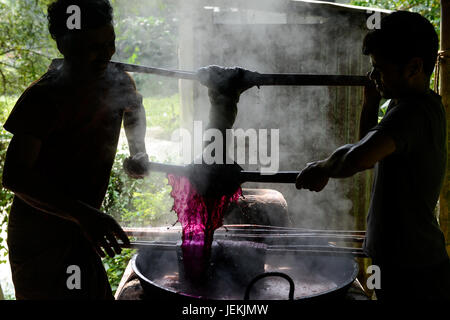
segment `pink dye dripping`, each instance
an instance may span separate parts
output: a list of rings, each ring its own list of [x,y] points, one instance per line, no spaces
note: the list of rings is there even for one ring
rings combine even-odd
[[[223,216],[230,203],[237,202],[242,193],[240,186],[235,193],[231,196],[224,195],[219,198],[209,198],[201,196],[192,185],[187,177],[168,174],[168,181],[172,188],[171,196],[174,200],[173,210],[177,213],[178,219],[182,227],[182,249],[185,274],[192,280],[200,279],[205,276],[205,271],[209,263],[214,232],[215,230],[223,225]]]

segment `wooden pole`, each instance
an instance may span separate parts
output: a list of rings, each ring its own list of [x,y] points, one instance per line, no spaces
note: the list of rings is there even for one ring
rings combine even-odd
[[[263,74],[254,72],[243,80],[254,86],[367,86],[370,82],[367,76],[349,75],[312,74],[300,74],[288,73],[284,74],[280,73],[272,74]],[[196,71],[192,71],[174,70],[138,65],[124,63],[111,61],[110,63],[116,67],[124,71],[148,74],[152,74],[180,79],[195,80],[199,81],[199,79]],[[63,59],[53,59],[52,66],[58,65],[63,63]]]
[[[439,83],[440,89],[440,93],[444,107],[446,111],[447,127],[447,133],[450,129],[450,58],[446,58],[448,50],[450,50],[450,0],[441,0],[441,22],[440,47],[444,54],[440,61]],[[440,197],[439,216],[440,225],[446,239],[446,245],[447,251],[450,255],[450,222],[449,218],[450,192],[450,175],[446,175]],[[450,156],[448,156],[447,165],[447,170],[450,170]],[[450,142],[447,135],[447,145],[449,151],[450,149]]]

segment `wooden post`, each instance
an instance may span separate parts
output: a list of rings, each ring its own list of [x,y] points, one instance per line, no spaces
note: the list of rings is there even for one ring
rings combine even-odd
[[[450,194],[450,175],[446,175],[440,197],[439,216],[440,226],[445,236],[447,252],[450,254],[450,221],[449,216]],[[439,77],[440,81],[440,93],[444,107],[446,111],[447,125],[447,131],[450,131],[450,58],[444,57],[448,54],[443,54],[445,55],[441,60]],[[441,0],[441,22],[440,49],[445,53],[450,49],[450,0]],[[447,161],[447,170],[450,169],[450,155]],[[450,142],[447,135],[447,142],[448,150],[450,150]]]

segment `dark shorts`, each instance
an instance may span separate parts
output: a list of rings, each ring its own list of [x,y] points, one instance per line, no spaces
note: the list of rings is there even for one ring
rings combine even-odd
[[[16,297],[19,300],[70,300],[74,299],[91,300],[110,300],[114,298],[101,260],[81,233],[79,227],[73,223],[38,211],[29,207],[15,196],[8,223],[8,237],[9,257]],[[75,284],[80,284],[79,289]]]

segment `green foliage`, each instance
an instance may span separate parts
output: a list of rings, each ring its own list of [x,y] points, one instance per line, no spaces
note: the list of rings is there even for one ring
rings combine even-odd
[[[170,140],[171,135],[174,131],[180,127],[180,99],[179,94],[175,94],[169,97],[159,98],[144,98],[143,103],[146,111],[147,123],[147,128],[154,128],[156,127],[162,129],[158,137],[163,139]]]
[[[419,13],[428,19],[435,27],[439,35],[440,25],[440,0],[398,0],[394,1],[388,0],[355,0],[350,3],[354,5],[366,7],[373,7],[386,9],[391,10],[405,10]]]
[[[106,196],[101,210],[110,214],[123,226],[134,226],[141,227],[173,224],[177,219],[175,213],[171,211],[173,201],[170,196],[171,189],[168,184],[165,175],[156,173],[142,180],[131,179],[124,172],[122,168],[123,160],[129,155],[124,146],[117,154],[114,163]],[[180,106],[179,94],[164,98],[144,98],[144,106],[146,110],[147,124],[148,128],[153,127],[158,127],[162,129],[161,136],[167,138],[179,125]],[[115,293],[128,263],[135,251],[131,250],[123,250],[122,255],[117,255],[113,258],[107,257],[102,260],[105,267],[111,287]]]
[[[176,216],[171,210],[173,202],[170,196],[171,188],[168,186],[166,176],[159,174],[153,174],[149,177],[141,180],[131,179],[124,172],[122,168],[123,161],[127,156],[125,150],[121,150],[116,156],[106,196],[102,208],[103,211],[108,213],[112,216],[123,226],[133,226],[142,227],[173,224],[177,220]],[[102,260],[107,273],[110,284],[114,292],[117,288],[129,261],[135,252],[134,250],[123,250],[122,254],[118,255],[113,258],[107,257]]]
[[[61,56],[48,32],[46,14],[48,4],[53,0],[24,0],[18,1],[0,0],[0,93],[5,94],[17,94],[21,92],[33,81],[39,78],[47,69],[51,59]],[[172,0],[164,1],[123,1],[111,1],[114,8],[115,26],[117,35],[115,60],[124,62],[145,64],[158,67],[177,68],[177,43],[178,27],[175,17],[176,2]],[[138,86],[144,88],[143,95],[172,95],[177,91],[178,85],[176,80],[146,75],[136,75],[135,79]]]
[[[47,22],[45,12],[49,0],[23,0],[19,1],[0,1],[0,91],[4,94],[16,94],[22,91],[32,82],[45,72],[49,64],[50,59],[57,56],[57,51],[56,46],[51,39],[47,30]]]
[[[115,59],[119,61],[156,67],[165,68],[177,69],[178,65],[177,47],[178,39],[178,26],[176,16],[176,1],[172,0],[139,1],[133,0],[126,1],[115,1],[115,25],[117,36],[116,46],[117,48]],[[145,96],[167,96],[175,94],[178,90],[178,80],[159,76],[135,74],[134,78],[139,88],[142,88],[141,93]]]
[[[127,155],[124,153],[119,153],[116,157],[111,175],[110,181],[105,199],[103,203],[102,210],[108,213],[124,226],[137,226],[142,227],[160,225],[164,225],[176,222],[176,215],[171,212],[173,201],[170,196],[171,188],[168,186],[167,179],[164,175],[155,173],[144,179],[138,180],[129,178],[124,172],[122,168],[123,161]]]
[[[177,220],[175,214],[171,210],[173,202],[170,196],[171,187],[167,183],[167,179],[155,173],[152,177],[144,180],[139,189],[133,193],[132,210],[125,210],[122,215],[121,220],[124,225],[135,226],[151,226],[173,224]]]
[[[51,38],[47,30],[46,9],[51,0],[24,0],[18,1],[0,0],[0,94],[0,125],[4,123],[19,94],[32,82],[39,78],[47,69],[51,59],[60,56],[55,43]],[[115,23],[117,38],[115,60],[132,63],[171,68],[177,68],[177,26],[175,16],[176,1],[166,1],[158,0],[149,2],[132,0],[123,1],[111,0],[115,13]],[[176,215],[170,212],[172,204],[166,178],[161,175],[155,175],[143,180],[131,180],[123,173],[122,162],[127,152],[119,152],[115,161],[106,197],[102,209],[112,215],[122,224],[132,226],[146,226],[171,223],[176,222]],[[178,82],[176,80],[146,75],[134,75],[137,84],[144,96],[151,94],[161,96],[156,100],[145,98],[144,102],[147,112],[148,125],[161,127],[163,137],[169,137],[171,133],[179,124]],[[105,258],[104,263],[112,287],[115,291],[125,268],[134,251],[125,249],[122,254],[112,258]],[[0,192],[0,231],[6,229],[8,214],[12,199],[12,193],[2,188]],[[0,178],[3,167],[7,146],[11,137],[1,126],[0,131]],[[0,251],[6,255],[7,251],[0,238]],[[5,257],[1,256],[0,263],[5,262]]]
[[[7,97],[1,97],[0,100],[0,181],[2,180],[3,172],[4,161],[6,156],[7,147],[11,138],[11,134],[4,130],[3,125],[15,101],[15,97],[5,98]],[[13,194],[9,191],[3,188],[0,188],[0,232],[6,229],[8,221],[8,217],[13,198]],[[8,251],[5,245],[5,240],[0,235],[0,264],[5,263],[7,258]]]
[[[112,258],[108,256],[102,259],[103,264],[108,276],[109,282],[114,295],[120,282],[122,278],[124,272],[130,260],[135,253],[136,255],[136,250],[128,249],[122,249],[122,253],[119,255],[117,255]]]
[[[385,115],[390,102],[392,101],[390,99],[386,100],[385,101],[383,98],[382,103],[379,109],[378,118],[378,122],[380,122]]]

